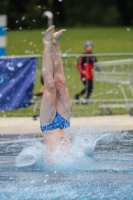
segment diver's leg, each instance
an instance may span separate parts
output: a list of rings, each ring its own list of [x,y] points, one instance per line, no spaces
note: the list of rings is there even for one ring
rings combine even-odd
[[[42,76],[44,80],[45,89],[44,90],[41,103],[40,112],[40,124],[41,126],[50,124],[53,120],[56,114],[56,93],[54,81],[53,74],[52,63],[51,52],[52,44],[52,40],[54,29],[55,27],[52,25],[46,30],[45,35],[43,39],[44,49],[42,61]]]
[[[70,121],[70,102],[68,90],[66,86],[66,83],[64,73],[62,59],[59,44],[59,40],[62,35],[62,34],[67,30],[63,29],[59,31],[54,33],[53,35],[52,52],[53,50],[52,56],[52,60],[53,66],[54,76],[56,91],[56,108],[58,113],[61,114],[62,117],[67,120]]]
[[[52,60],[53,66],[54,76],[56,91],[56,107],[57,111],[62,117],[68,121],[70,121],[70,102],[68,90],[66,86],[66,82],[65,79],[63,66],[61,54],[59,44],[59,40],[62,35],[62,34],[67,30],[63,29],[53,34],[52,55]],[[60,145],[61,150],[62,148],[62,153],[65,154],[70,154],[70,147],[69,132],[65,129],[61,129],[62,137]]]

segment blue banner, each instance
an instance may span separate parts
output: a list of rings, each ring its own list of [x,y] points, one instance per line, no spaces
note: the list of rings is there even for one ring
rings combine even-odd
[[[29,58],[19,58],[1,59],[0,57],[0,109],[1,111],[10,110],[27,107],[31,104],[32,95],[34,84],[36,74],[37,58],[31,57],[27,57]]]

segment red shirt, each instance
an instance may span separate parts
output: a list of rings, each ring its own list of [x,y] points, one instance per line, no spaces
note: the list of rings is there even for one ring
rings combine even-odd
[[[93,56],[88,57],[84,57],[84,56],[79,58],[78,60],[77,67],[79,71],[80,75],[81,81],[84,81],[89,79],[93,79],[93,72],[94,64],[96,61],[96,57],[92,55]],[[91,54],[93,53],[89,53],[85,52],[84,54]]]

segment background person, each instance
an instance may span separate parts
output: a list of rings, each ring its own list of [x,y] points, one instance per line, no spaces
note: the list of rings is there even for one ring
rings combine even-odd
[[[43,95],[44,87],[44,81],[42,75],[40,77],[40,82],[42,85],[38,93],[35,93],[34,96],[42,96]]]
[[[95,70],[100,71],[102,70],[98,67],[93,65],[95,64],[94,63],[98,62],[97,61],[96,57],[92,55],[88,57],[82,56],[78,59],[77,66],[80,76],[80,78],[85,87],[85,88],[78,93],[74,95],[74,99],[77,100],[79,100],[82,95],[85,95],[85,100],[88,100],[93,89],[93,70],[95,67]],[[83,54],[93,54],[93,48],[94,46],[92,41],[86,41],[84,45],[84,48],[85,50]],[[86,103],[85,101],[84,103]]]

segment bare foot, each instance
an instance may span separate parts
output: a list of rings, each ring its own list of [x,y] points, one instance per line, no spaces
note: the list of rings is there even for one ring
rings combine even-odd
[[[63,29],[59,31],[54,33],[53,36],[53,43],[57,43],[60,39],[63,33],[66,32],[66,29]]]
[[[42,38],[43,44],[48,44],[46,43],[52,42],[52,39],[55,27],[56,26],[52,25],[45,31],[45,35],[43,39]]]

